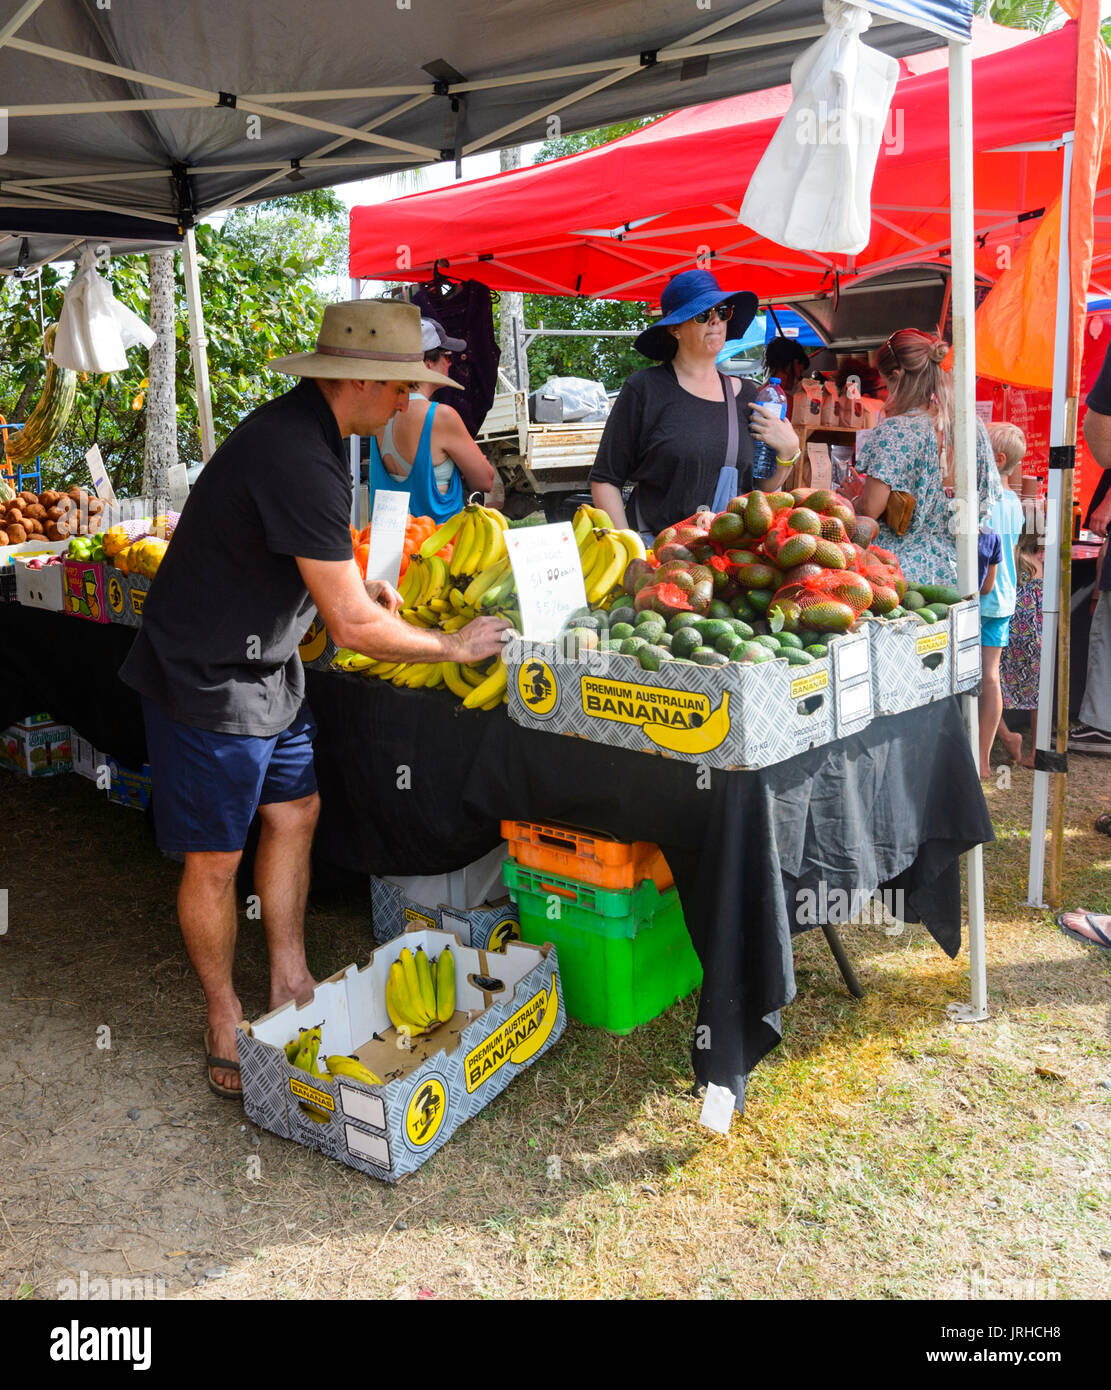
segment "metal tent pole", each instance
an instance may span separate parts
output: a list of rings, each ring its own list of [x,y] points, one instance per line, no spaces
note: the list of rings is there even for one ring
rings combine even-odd
[[[1044,897],[1045,855],[1050,769],[1057,759],[1050,756],[1055,672],[1062,600],[1063,556],[1066,550],[1071,561],[1072,475],[1062,468],[1051,468],[1048,475],[1042,637],[1028,885],[1028,905],[1046,907]],[[1071,132],[1064,139],[1062,154],[1062,182],[1050,436],[1051,455],[1066,439],[1065,386],[1070,336],[1069,197],[1074,139]],[[1063,772],[1060,811],[1055,803],[1055,831],[1063,831]],[[1067,746],[1067,702],[1064,712],[1065,740]],[[1067,685],[1057,696],[1067,701]],[[1075,441],[1075,417],[1072,413],[1072,437]],[[1063,755],[1066,748],[1058,746],[1057,755]],[[1059,891],[1059,881],[1051,885]]]
[[[183,243],[183,265],[190,331],[190,349],[194,372],[201,443],[202,462],[207,463],[215,449],[214,429],[206,347],[207,343],[196,258],[195,235],[191,227],[185,233]]]
[[[949,95],[954,401],[953,435],[957,515],[958,586],[962,594],[977,593],[978,492],[976,460],[974,278],[974,224],[972,122],[972,66],[970,45],[949,41]],[[977,845],[967,854],[967,888],[969,929],[970,1003],[951,1003],[948,1012],[958,1022],[976,1022],[987,1018],[984,891],[982,847]],[[975,696],[963,700],[966,725],[974,759],[979,760],[979,709]]]

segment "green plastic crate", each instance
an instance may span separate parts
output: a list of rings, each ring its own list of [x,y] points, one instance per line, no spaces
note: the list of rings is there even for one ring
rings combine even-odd
[[[687,931],[677,890],[672,887],[661,892],[650,878],[631,890],[608,890],[526,867],[509,858],[503,866],[503,878],[518,908],[523,941],[539,945],[550,942],[556,946],[568,1015],[582,1022],[621,1035],[652,1019],[700,985],[703,972]],[[548,906],[556,898],[560,904],[558,916],[550,915]]]

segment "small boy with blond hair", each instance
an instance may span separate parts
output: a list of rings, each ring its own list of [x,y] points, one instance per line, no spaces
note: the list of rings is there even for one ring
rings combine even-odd
[[[1003,651],[1008,646],[1009,628],[1016,601],[1016,546],[1023,531],[1024,515],[1016,484],[1020,486],[1021,466],[1026,450],[1025,436],[1019,427],[1009,422],[992,422],[987,427],[992,449],[1003,486],[1003,496],[992,506],[985,527],[1001,536],[1002,554],[994,584],[988,592],[981,595],[982,691],[980,705],[980,776],[990,777],[990,751],[1001,722],[1003,706],[1000,678],[1000,663]]]

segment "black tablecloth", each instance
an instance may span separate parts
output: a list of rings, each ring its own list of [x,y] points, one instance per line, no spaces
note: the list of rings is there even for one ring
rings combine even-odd
[[[468,713],[445,691],[406,691],[356,676],[309,670],[306,691],[319,727],[315,762],[323,805],[314,853],[327,862],[358,873],[435,874],[464,866],[499,842],[501,818],[553,820],[660,844],[674,873],[689,930],[705,974],[692,1062],[697,1080],[728,1086],[743,1104],[745,1077],[780,1038],[779,1012],[794,996],[791,932],[813,922],[797,911],[854,891],[903,890],[906,921],[923,921],[944,951],[955,956],[961,943],[959,855],[993,836],[988,812],[955,698],[875,721],[865,732],[756,773],[702,773],[694,765],[517,727],[504,712]],[[114,677],[132,635],[129,631],[0,604],[0,626],[6,652],[15,641],[19,654],[0,671],[0,718],[46,708],[103,749],[134,765],[144,757],[138,699]]]

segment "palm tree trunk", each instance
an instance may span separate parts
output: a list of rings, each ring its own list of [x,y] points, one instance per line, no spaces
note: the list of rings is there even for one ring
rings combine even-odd
[[[176,348],[174,306],[175,268],[173,250],[165,250],[149,254],[150,302],[150,326],[159,336],[149,352],[148,385],[146,396],[146,431],[142,493],[155,499],[156,510],[165,510],[169,493],[168,470],[178,462],[175,369]]]

